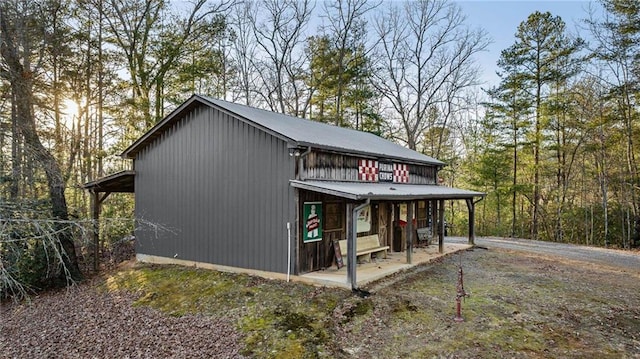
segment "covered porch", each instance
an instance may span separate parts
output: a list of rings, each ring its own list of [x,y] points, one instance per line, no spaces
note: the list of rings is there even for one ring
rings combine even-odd
[[[91,203],[93,226],[92,240],[94,252],[93,255],[93,267],[94,271],[99,271],[100,237],[100,225],[101,205],[107,199],[111,193],[135,193],[135,171],[131,170],[124,170],[119,172],[106,176],[84,184],[82,188],[87,189],[91,195]]]
[[[346,241],[346,248],[336,251],[336,265],[325,265],[319,270],[298,273],[304,278],[313,278],[335,283],[342,283],[353,288],[415,265],[427,262],[437,257],[473,246],[475,241],[475,204],[484,197],[483,193],[436,185],[424,185],[389,183],[317,181],[291,180],[291,185],[298,190],[298,201],[306,204],[312,193],[343,199],[345,223],[338,237],[329,240],[335,243],[339,239]],[[465,248],[458,244],[445,244],[445,226],[444,209],[446,200],[465,200],[469,216],[468,243]],[[367,236],[380,234],[380,245],[390,249],[381,256],[376,256],[371,262],[371,266],[358,262],[359,251],[358,244],[362,236],[357,236],[364,231],[358,229],[358,217],[362,211],[371,211],[372,206],[378,209],[379,213],[372,215],[381,219],[380,223],[367,230]],[[401,222],[401,246],[397,248],[394,234],[380,233],[383,228],[385,233],[390,226],[384,227],[382,218],[391,218],[394,223]],[[438,243],[423,247],[417,247],[419,230],[423,233],[428,229],[430,238],[427,242]],[[427,217],[418,222],[418,203],[422,204],[422,212],[428,212]],[[306,244],[303,240],[299,245],[298,250],[302,251]],[[344,259],[347,268],[339,268]],[[309,252],[305,252],[302,258],[307,260]],[[304,229],[300,226],[299,235]]]
[[[427,264],[441,258],[467,249],[472,247],[472,245],[459,243],[445,243],[441,253],[438,246],[432,245],[425,247],[414,248],[412,254],[412,263],[407,263],[405,254],[401,252],[388,253],[386,258],[380,258],[368,263],[357,264],[357,282],[358,286],[365,286],[376,281],[400,272],[406,271],[418,266]],[[333,287],[352,288],[351,284],[346,281],[347,273],[347,267],[339,269],[334,266],[324,270],[303,274],[294,279],[295,280],[312,284]]]

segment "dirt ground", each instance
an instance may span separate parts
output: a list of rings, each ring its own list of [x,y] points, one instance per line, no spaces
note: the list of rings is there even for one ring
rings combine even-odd
[[[73,289],[34,297],[31,304],[4,304],[0,312],[0,358],[48,357],[53,358],[121,357],[140,358],[236,358],[245,357],[268,358],[640,358],[640,273],[591,263],[500,249],[473,249],[374,283],[366,288],[372,296],[363,298],[342,289],[323,288],[190,268],[167,266],[141,266],[113,271]],[[454,321],[457,277],[460,263],[464,272],[464,287],[468,295],[462,303],[463,322]]]
[[[640,358],[640,273],[619,271],[607,267],[576,261],[564,261],[555,257],[545,257],[511,251],[475,249],[446,259],[440,264],[423,267],[396,283],[389,279],[371,288],[377,293],[373,297],[375,314],[361,322],[354,322],[344,328],[349,335],[338,335],[344,347],[356,352],[358,357],[421,358],[435,357],[460,358]],[[463,324],[454,322],[457,269],[461,263],[463,268],[465,290],[469,295],[462,303]],[[352,339],[357,337],[360,330],[370,333],[364,343]]]

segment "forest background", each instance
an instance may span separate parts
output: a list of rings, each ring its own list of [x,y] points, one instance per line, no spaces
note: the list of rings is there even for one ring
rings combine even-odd
[[[407,2],[360,0],[171,1],[159,0],[5,0],[0,3],[0,246],[3,289],[14,290],[18,282],[42,287],[53,278],[80,278],[82,257],[74,248],[85,244],[92,227],[90,197],[81,184],[130,167],[118,154],[193,93],[377,134],[448,163],[440,173],[443,184],[487,192],[486,198],[478,204],[476,234],[537,239],[620,248],[640,247],[640,182],[637,160],[639,153],[640,4],[633,0],[604,0],[586,11],[577,31],[570,31],[563,19],[550,13],[534,12],[515,29],[515,42],[502,50],[498,64],[499,85],[482,84],[477,56],[493,41],[484,29],[469,27],[465,14],[455,2],[428,0]],[[133,197],[126,194],[113,194],[103,203],[101,228],[104,246],[114,243],[133,231]],[[454,234],[466,228],[466,209],[452,201],[447,204],[447,218]]]

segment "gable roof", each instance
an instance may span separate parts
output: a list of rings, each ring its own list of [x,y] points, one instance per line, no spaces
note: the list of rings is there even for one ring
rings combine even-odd
[[[445,163],[370,133],[349,129],[242,105],[199,95],[194,95],[137,140],[121,154],[126,158],[135,158],[136,154],[157,137],[165,130],[169,128],[187,112],[196,106],[203,104],[231,114],[240,119],[284,139],[293,147],[307,147],[384,158],[394,159],[431,165],[444,166]]]

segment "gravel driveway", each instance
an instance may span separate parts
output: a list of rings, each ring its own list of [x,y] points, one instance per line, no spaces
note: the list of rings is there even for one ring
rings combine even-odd
[[[640,273],[640,252],[635,252],[578,245],[561,243],[530,240],[493,237],[477,237],[475,242],[477,246],[488,248],[498,248],[523,252],[528,252],[534,254],[561,257],[565,259],[595,264],[601,266],[613,267],[618,270]],[[447,237],[444,242],[463,243],[467,243],[467,238],[459,237]]]

